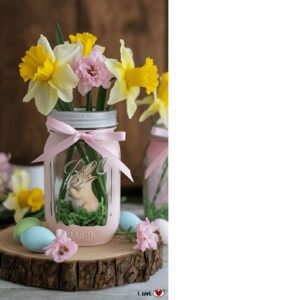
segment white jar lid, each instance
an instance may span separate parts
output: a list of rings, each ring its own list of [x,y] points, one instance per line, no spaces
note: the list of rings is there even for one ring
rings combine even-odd
[[[88,129],[103,128],[114,127],[118,125],[116,118],[117,115],[116,110],[106,111],[86,111],[83,109],[76,109],[73,111],[62,111],[52,110],[48,115],[48,116],[63,122],[75,128],[80,129]]]

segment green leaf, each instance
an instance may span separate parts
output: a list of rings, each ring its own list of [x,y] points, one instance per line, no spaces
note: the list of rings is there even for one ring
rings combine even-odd
[[[56,22],[55,35],[57,45],[62,44],[64,43],[64,39],[61,28],[58,22],[57,24]]]
[[[98,94],[96,106],[96,111],[104,111],[105,106],[106,90],[107,89],[104,89],[101,85],[98,90]]]
[[[90,90],[87,94],[87,100],[86,107],[86,111],[91,111],[93,110],[92,103],[92,93]]]

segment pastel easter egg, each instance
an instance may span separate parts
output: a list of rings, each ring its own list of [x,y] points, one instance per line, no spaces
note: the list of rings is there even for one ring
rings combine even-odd
[[[157,225],[159,233],[160,233],[163,243],[163,244],[167,245],[168,243],[168,221],[167,221],[163,219],[156,219],[152,222],[156,225]]]
[[[41,225],[41,221],[38,219],[34,217],[28,217],[19,221],[14,228],[13,233],[13,237],[16,241],[20,242],[20,237],[22,233],[22,232],[31,227]]]
[[[56,238],[54,234],[48,229],[44,227],[40,226],[35,226],[27,229],[21,233],[20,240],[22,245],[27,249],[33,252],[44,252],[44,248],[51,244],[54,239]]]
[[[122,211],[120,215],[120,222],[119,226],[122,231],[128,231],[131,226],[130,232],[136,232],[136,225],[141,222],[141,219],[134,214],[134,213],[127,211]]]

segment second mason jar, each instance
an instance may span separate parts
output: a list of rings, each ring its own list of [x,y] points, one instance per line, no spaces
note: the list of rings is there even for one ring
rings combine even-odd
[[[149,143],[146,150],[145,161],[145,176],[143,188],[143,196],[145,216],[150,220],[160,218],[168,220],[168,129],[165,127],[153,126],[151,132]]]
[[[54,111],[47,117],[68,125],[63,125],[64,130],[49,128],[49,137],[44,148],[44,152],[54,151],[55,147],[62,147],[80,134],[86,139],[80,139],[56,155],[50,160],[45,160],[45,215],[47,226],[54,231],[59,228],[65,230],[71,239],[81,246],[87,246],[103,244],[109,242],[114,235],[118,227],[120,215],[120,170],[110,163],[108,156],[98,152],[86,142],[92,135],[95,143],[100,143],[104,149],[104,153],[108,153],[116,159],[120,159],[120,150],[119,141],[108,138],[115,130],[117,124],[116,119],[116,111],[98,112],[86,112],[81,110],[72,112]],[[97,141],[97,134],[103,136],[102,140]]]

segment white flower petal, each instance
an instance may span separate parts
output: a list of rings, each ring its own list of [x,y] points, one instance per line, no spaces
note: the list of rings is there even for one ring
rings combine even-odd
[[[142,114],[139,119],[139,122],[142,122],[149,117],[155,114],[156,112],[152,110],[148,109],[146,110],[142,113]]]
[[[20,208],[22,209],[17,209],[14,214],[14,219],[17,224],[22,218],[23,220],[24,215],[29,211],[29,208]]]
[[[110,96],[108,102],[106,102],[110,105],[112,105],[126,99],[127,98],[127,94],[126,83],[123,81],[116,81],[113,87],[110,92]]]
[[[58,96],[62,101],[67,102],[72,102],[73,98],[73,90],[71,89],[65,89],[63,90],[57,90]]]
[[[137,100],[136,103],[137,101],[137,105],[148,105],[152,104],[154,100],[153,96],[149,95],[151,96],[148,96],[141,100]]]
[[[127,69],[128,68],[134,68],[133,52],[132,51],[130,48],[126,48],[125,45],[124,41],[122,38],[120,41],[121,44],[120,51],[122,65]]]
[[[53,88],[47,83],[42,83],[40,88],[36,96],[35,97],[35,103],[38,110],[38,111],[44,115],[47,115],[55,106],[58,100],[58,97],[57,90]]]
[[[123,78],[125,74],[125,70],[120,62],[115,59],[107,59],[105,62],[106,65],[108,69],[117,79],[117,80],[121,81]]]
[[[40,36],[40,37],[38,41],[38,45],[42,45],[46,51],[50,56],[53,62],[55,60],[55,56],[53,51],[49,43],[49,42],[45,36],[41,35]]]
[[[51,79],[48,83],[51,87],[57,90],[58,96],[60,98],[64,101],[67,102],[71,102],[73,98],[73,94],[72,90],[76,87],[79,81],[78,77],[76,76],[69,64],[64,64],[60,65],[61,64],[57,65],[55,69]]]
[[[29,83],[28,91],[24,98],[23,97],[23,102],[28,102],[32,99],[34,98],[37,93],[40,86],[40,82],[39,81],[35,81],[31,80]]]
[[[16,196],[12,193],[11,192],[8,196],[8,198],[3,202],[3,206],[9,210],[15,210],[19,208],[19,206]]]
[[[134,91],[131,91],[131,93],[127,98],[127,113],[130,120],[133,116],[137,108],[136,99],[138,97],[140,89],[137,87],[130,89]]]
[[[82,53],[83,47],[81,44],[71,44],[66,42],[66,43],[59,45],[58,45],[54,48],[54,52],[57,62],[61,63],[59,64],[69,63],[78,56]]]
[[[14,193],[18,193],[21,190],[27,189],[29,188],[30,180],[30,174],[26,171],[17,169],[13,174],[11,177],[12,183],[12,188]]]

